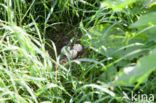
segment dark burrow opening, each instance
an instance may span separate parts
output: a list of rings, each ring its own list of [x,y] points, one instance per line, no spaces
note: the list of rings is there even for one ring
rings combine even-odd
[[[51,40],[52,41],[56,44],[55,45],[57,50],[57,54],[60,54],[61,52],[62,47],[67,45],[69,44],[71,39],[74,39],[72,43],[76,43],[81,41],[78,40],[81,38],[81,32],[78,26],[72,25],[68,25],[63,24],[55,26],[55,28],[48,28],[46,34],[46,42],[52,46]],[[53,57],[54,55],[54,51],[50,46],[46,45],[46,50],[48,51],[49,55]]]

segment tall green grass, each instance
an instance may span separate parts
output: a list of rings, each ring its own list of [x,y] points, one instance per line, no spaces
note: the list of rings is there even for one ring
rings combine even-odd
[[[130,101],[122,98],[124,90],[128,94],[133,90],[134,84],[128,87],[124,86],[117,86],[112,85],[112,82],[121,69],[125,67],[136,63],[136,62],[124,60],[122,62],[118,63],[122,58],[113,58],[102,55],[89,48],[85,47],[85,50],[83,52],[84,58],[78,58],[73,60],[69,60],[67,63],[63,64],[60,63],[61,55],[57,53],[59,53],[57,46],[53,41],[54,38],[47,43],[47,38],[49,34],[55,36],[55,31],[58,27],[63,32],[66,37],[69,32],[64,31],[67,30],[74,32],[81,29],[83,34],[87,33],[90,28],[97,25],[109,23],[111,25],[119,21],[120,25],[124,27],[123,31],[129,30],[128,25],[136,21],[139,16],[142,15],[140,12],[135,12],[135,9],[142,11],[139,7],[145,8],[141,3],[131,4],[129,8],[125,9],[121,8],[123,11],[114,11],[108,7],[102,7],[101,5],[104,1],[97,0],[93,1],[87,0],[21,0],[0,0],[0,72],[0,103],[6,103],[64,103],[68,102],[73,103],[93,102],[98,103],[129,103]],[[153,93],[155,93],[155,86],[153,86],[155,81],[154,77],[152,77],[152,84],[149,80],[144,86],[139,86],[138,89],[144,89],[148,93],[148,88],[152,86]],[[46,49],[47,44],[51,49],[47,50]],[[133,10],[135,5],[139,6]],[[81,41],[78,37],[76,40]],[[52,54],[48,55],[50,51]],[[155,76],[155,74],[151,75]]]

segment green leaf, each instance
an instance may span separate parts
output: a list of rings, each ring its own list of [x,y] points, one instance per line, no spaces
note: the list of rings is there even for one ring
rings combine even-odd
[[[123,32],[121,32],[120,28],[116,26],[114,27],[109,24],[104,24],[106,25],[98,25],[93,27],[89,29],[87,33],[83,35],[81,39],[84,44],[88,47],[89,47],[97,52],[98,52],[104,55],[109,55],[107,51],[109,51],[109,48],[118,48],[124,45],[123,41],[124,35],[123,37]]]
[[[154,27],[149,30],[145,32],[150,35],[147,36],[149,37],[147,38],[151,41],[155,41],[156,43],[156,24],[155,27]]]
[[[142,58],[138,61],[136,66],[134,67],[128,67],[124,69],[122,73],[121,72],[119,76],[117,76],[117,80],[114,81],[114,85],[128,85],[138,82],[139,84],[143,82],[149,75],[149,74],[155,70],[156,70],[156,62],[155,64],[156,58],[156,49],[154,49],[149,55]]]
[[[155,18],[156,16],[156,12],[153,12],[146,14],[140,17],[140,19],[136,22],[132,24],[131,24],[130,28],[138,28],[138,29],[143,31],[144,33],[148,34],[148,37],[149,41],[156,41],[156,22]],[[139,34],[142,35],[142,34],[143,33]]]
[[[156,24],[156,12],[153,12],[146,14],[140,17],[140,19],[136,22],[132,24],[131,24],[130,28],[136,28],[150,26]]]
[[[127,6],[137,1],[138,0],[105,0],[102,4],[102,6],[107,6],[105,7],[111,8],[115,11],[117,11],[121,10]]]
[[[114,80],[115,75],[117,74],[117,69],[113,66],[109,66],[111,67],[107,68],[107,70],[100,75],[98,79],[101,81],[105,82],[109,82]]]
[[[109,57],[118,57],[120,58],[134,51],[139,50],[141,51],[144,46],[144,44],[140,43],[137,41],[139,43],[135,43],[135,42],[128,45],[127,46],[126,41],[127,37],[125,36],[125,32],[123,32],[122,27],[117,25],[116,26],[114,25],[106,24],[104,25],[98,25],[93,27],[89,29],[87,33],[83,35],[81,39],[82,43],[86,45],[86,46],[103,55]],[[126,57],[126,59],[131,59],[135,58],[141,54],[135,53],[137,54],[133,54]]]

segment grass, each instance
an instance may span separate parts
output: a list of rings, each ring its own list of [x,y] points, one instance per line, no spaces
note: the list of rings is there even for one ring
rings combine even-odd
[[[137,95],[146,94],[151,94],[156,95],[155,78],[155,73],[153,69],[155,65],[152,61],[155,55],[153,50],[156,46],[155,41],[151,41],[147,39],[146,31],[153,27],[133,29],[128,27],[135,22],[150,9],[145,7],[146,0],[137,1],[131,4],[127,2],[129,6],[124,8],[125,5],[121,5],[117,2],[118,7],[111,9],[111,7],[103,7],[100,5],[104,2],[100,0],[89,1],[91,0],[14,0],[5,0],[7,1],[0,0],[0,80],[0,103],[59,103],[93,103],[91,102],[100,103],[124,103],[137,102],[122,98],[126,95],[131,96],[131,92],[134,91]],[[59,63],[62,56],[60,52],[61,48],[66,45],[70,45],[77,42],[82,44],[85,47],[79,58],[69,60],[67,63],[63,64]],[[130,66],[135,66],[137,73],[133,72],[127,76],[123,72],[125,68],[132,67]],[[108,52],[102,51],[103,43],[107,42],[106,47],[109,51]],[[148,73],[140,72],[140,66],[144,69]],[[88,39],[88,35],[94,39]],[[122,9],[119,12],[116,8]],[[73,43],[69,41],[73,39]],[[132,78],[135,77],[136,81]],[[139,73],[143,73],[140,76]],[[119,77],[119,79],[115,78]],[[148,100],[151,102],[155,102]]]

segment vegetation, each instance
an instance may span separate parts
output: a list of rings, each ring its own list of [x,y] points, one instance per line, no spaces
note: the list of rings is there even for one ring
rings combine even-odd
[[[150,103],[154,103],[156,95],[156,62],[156,11],[156,0],[0,0],[0,82],[0,102],[3,103],[93,103]],[[61,59],[65,58],[60,49],[64,46],[70,46],[75,43],[79,43],[83,46],[83,50],[77,58],[66,58],[68,59],[65,63],[61,63]]]

